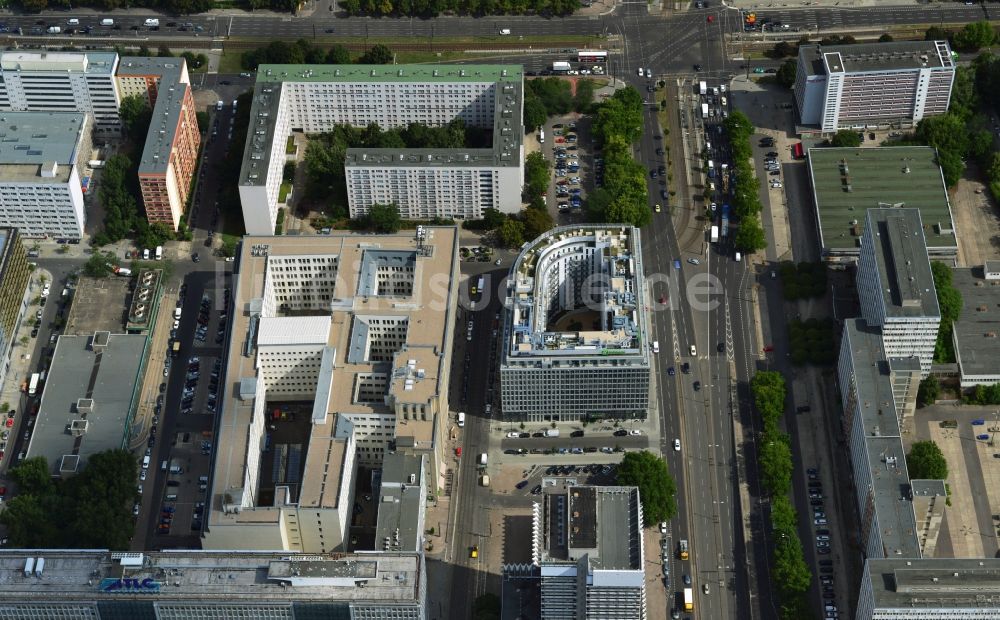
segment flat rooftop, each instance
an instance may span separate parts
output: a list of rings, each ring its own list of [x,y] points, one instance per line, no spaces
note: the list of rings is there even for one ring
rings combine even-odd
[[[622,356],[640,357],[646,364],[645,315],[641,307],[643,276],[639,230],[631,226],[566,226],[553,229],[524,246],[511,268],[512,278],[508,285],[508,315],[510,332],[505,333],[504,359],[514,362],[540,357],[612,359],[620,360]],[[590,302],[598,325],[584,324],[576,331],[559,330],[554,324],[556,317],[589,309],[583,302],[584,291],[579,289],[587,283],[594,289]],[[590,268],[580,270],[579,263]]]
[[[901,41],[895,42],[824,46],[820,45],[804,45],[799,47],[799,55],[805,58],[810,75],[824,75],[834,72],[859,73],[901,71],[909,70],[916,71],[925,68],[955,67],[947,41]]]
[[[866,210],[874,208],[900,206],[919,209],[928,252],[932,255],[953,256],[958,252],[953,221],[947,191],[933,148],[916,146],[866,148],[808,148],[808,162],[821,244],[825,255],[857,256]]]
[[[300,601],[422,605],[425,579],[422,560],[417,554],[341,554],[321,556],[281,552],[221,552],[189,550],[157,553],[112,553],[107,551],[19,550],[0,550],[0,602],[25,604],[64,601],[119,600],[130,595],[127,586],[122,586],[120,580],[151,581],[139,594],[143,600],[154,599],[162,605],[167,602],[201,601],[207,604],[238,601],[278,604]],[[23,572],[27,558],[43,557],[45,562],[42,574],[25,577]]]
[[[874,235],[874,251],[886,318],[933,317],[940,315],[934,282],[925,243],[919,210],[910,208],[896,209],[868,209],[866,216]]]
[[[886,360],[882,346],[880,329],[868,327],[863,319],[851,319],[844,322],[845,337],[850,339],[854,371],[854,381],[857,392],[857,407],[864,432],[864,444],[867,455],[867,466],[871,475],[871,491],[879,531],[886,556],[920,557],[920,547],[916,534],[916,523],[909,495],[909,480],[889,373],[891,360]]]
[[[918,610],[939,611],[943,608],[954,609],[969,609],[983,618],[1000,616],[1000,559],[975,559],[923,558],[919,559],[870,559],[866,560],[863,578],[871,581],[875,609],[902,609],[915,614]]]
[[[338,414],[395,414],[388,402],[424,404],[447,399],[444,365],[450,357],[449,308],[455,308],[458,290],[458,232],[456,227],[424,227],[425,240],[419,243],[413,230],[391,235],[358,235],[349,233],[291,237],[245,237],[237,257],[229,347],[224,377],[224,394],[216,444],[226,448],[217,452],[213,480],[214,492],[243,487],[248,451],[247,433],[253,421],[253,402],[235,397],[242,384],[257,376],[257,347],[264,343],[275,345],[285,339],[323,346],[318,338],[325,329],[324,365],[316,391],[327,399],[316,401],[301,489],[301,506],[334,506],[338,498],[322,480],[342,469],[343,446],[336,430]],[[267,299],[265,290],[274,295],[269,277],[285,276],[283,260],[321,261],[336,268],[327,274],[335,278],[327,310],[298,310],[284,314],[277,299]],[[393,268],[399,254],[413,257],[412,292],[393,295],[362,275],[376,276]],[[401,418],[396,420],[396,435],[429,445],[435,436],[435,416]],[[383,399],[358,397],[361,380],[374,373],[389,376]],[[373,321],[398,327],[392,342],[379,340],[378,330],[369,333],[365,324]],[[373,362],[368,353],[391,345],[395,353]],[[283,331],[278,327],[287,320],[302,327]],[[240,520],[252,518],[252,510],[238,514]]]
[[[547,538],[543,535],[542,562],[575,562],[586,554],[592,570],[617,571],[643,571],[642,538],[642,525],[640,521],[640,502],[638,488],[631,487],[578,485],[569,487],[565,494],[549,494],[545,495],[546,505]]]
[[[348,149],[345,159],[345,166],[403,167],[408,166],[435,167],[521,166],[520,152],[523,141],[522,109],[523,67],[519,65],[309,65],[264,64],[258,68],[251,112],[251,129],[248,133],[240,176],[240,185],[261,186],[265,184],[272,143],[276,139],[284,140],[286,136],[274,136],[275,125],[282,99],[283,83],[355,83],[359,84],[456,83],[496,83],[492,149]]]
[[[961,294],[963,301],[962,312],[953,325],[954,338],[956,342],[956,354],[963,375],[1000,375],[1000,280],[985,280],[982,267],[970,268],[952,268],[952,284]]]
[[[76,163],[82,135],[86,124],[86,117],[83,113],[65,112],[2,112],[0,116],[0,164],[5,170],[9,165],[20,166],[30,165],[38,175],[38,165],[55,163],[62,167],[71,166]],[[5,175],[1,180],[8,181]]]
[[[104,332],[97,336],[101,353],[99,357],[93,347],[95,336],[59,336],[51,365],[48,370],[38,414],[27,451],[27,457],[45,456],[53,475],[59,474],[61,466],[67,475],[84,468],[89,455],[122,447],[128,430],[129,418],[145,345],[145,335],[108,334]],[[90,410],[82,409],[86,402],[79,399],[89,399]],[[61,465],[64,456],[70,457]],[[69,431],[75,425],[77,432]]]
[[[113,333],[124,333],[123,314],[133,300],[130,291],[130,278],[112,276],[104,278],[93,278],[82,275],[73,291],[73,299],[63,333],[67,335],[84,335],[89,336],[98,331],[105,331]]]
[[[397,453],[388,453],[383,457],[381,483],[377,498],[377,519],[375,537],[376,550],[409,551],[419,552],[423,543],[423,528],[422,509],[425,501],[422,483],[424,479],[424,457],[420,455],[412,455]]]
[[[114,74],[117,58],[117,52],[57,52],[7,51],[0,53],[0,68],[6,71],[19,71],[28,72],[47,71],[64,73],[71,72],[77,72],[89,74],[101,74],[110,76]]]

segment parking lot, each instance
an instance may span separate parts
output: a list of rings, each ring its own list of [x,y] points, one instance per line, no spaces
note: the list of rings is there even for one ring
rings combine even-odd
[[[603,162],[592,154],[588,145],[592,144],[590,133],[590,118],[576,114],[570,114],[565,116],[553,117],[544,129],[545,141],[539,145],[547,160],[553,163],[553,183],[547,195],[547,203],[551,215],[558,223],[568,223],[582,219],[582,206],[587,193],[604,181],[600,176],[603,172]]]

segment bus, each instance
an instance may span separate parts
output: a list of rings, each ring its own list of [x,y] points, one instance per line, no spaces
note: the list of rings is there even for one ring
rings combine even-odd
[[[36,393],[40,379],[40,373],[33,373],[31,376],[28,388],[28,395],[33,397]]]
[[[608,58],[608,52],[604,50],[578,50],[578,62],[582,64],[602,64],[607,62]]]
[[[798,159],[802,159],[804,156],[804,150],[803,146],[801,142],[800,142],[793,145],[793,154],[794,158]]]

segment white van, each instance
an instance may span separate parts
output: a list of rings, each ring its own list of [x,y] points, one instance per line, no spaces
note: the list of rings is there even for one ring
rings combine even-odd
[[[158,19],[154,18],[149,18],[145,19],[144,24],[147,27],[158,27],[160,24]]]
[[[142,464],[142,469],[146,471],[149,467],[150,463],[150,456],[144,456]]]
[[[173,315],[175,320],[179,320],[181,318],[182,310],[179,306],[174,309],[174,313]]]
[[[654,354],[658,354],[659,352],[659,345],[658,341],[654,341],[652,344],[652,349]]]
[[[78,18],[71,18],[67,20],[67,25],[72,26],[79,26],[80,22]]]
[[[502,35],[510,35],[512,31],[508,28],[504,28],[499,30],[499,34]]]
[[[458,427],[464,427],[465,423],[465,412],[459,412],[457,415],[457,423]]]
[[[162,260],[163,256],[163,247],[161,246],[157,246],[155,252],[155,256],[156,260]]]
[[[742,258],[740,251],[735,253],[735,258],[736,262],[740,262]]]
[[[167,460],[163,460],[161,464],[161,471],[166,471],[168,467],[168,462]]]
[[[105,18],[100,21],[101,25],[107,27],[111,27],[115,25],[114,19],[109,18]]]
[[[171,465],[168,471],[172,474],[179,474],[183,473],[183,469],[179,466],[175,465]]]
[[[486,467],[487,465],[487,455],[486,453],[482,453],[479,458],[479,463],[480,467]]]
[[[691,356],[695,356],[697,355],[696,346],[692,344],[691,346],[690,344],[690,354]]]
[[[176,501],[177,499],[177,495],[175,494],[168,494],[164,497],[166,501]]]
[[[224,104],[222,100],[217,100],[216,107],[216,111],[221,111],[223,108]]]

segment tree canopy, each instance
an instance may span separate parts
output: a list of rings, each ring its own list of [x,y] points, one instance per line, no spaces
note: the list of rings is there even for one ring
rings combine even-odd
[[[375,17],[386,16],[431,18],[443,13],[474,16],[495,15],[537,15],[546,17],[570,15],[580,7],[580,0],[345,0],[340,0],[339,4],[344,11],[351,15]]]
[[[935,350],[935,361],[946,363],[954,361],[955,357],[954,346],[952,335],[954,322],[960,317],[963,305],[963,299],[959,291],[952,285],[952,273],[950,267],[944,263],[932,261],[931,266],[941,318]]]
[[[32,548],[77,548],[127,550],[133,530],[132,506],[136,498],[137,463],[131,453],[121,450],[113,450],[92,455],[80,473],[68,479],[53,479],[49,465],[43,456],[27,459],[11,470],[11,476],[17,482],[19,494],[6,503],[6,508],[0,515],[0,523],[6,526],[12,546]]]
[[[669,472],[664,458],[644,450],[636,452],[626,452],[617,470],[617,481],[620,486],[638,486],[646,527],[673,518],[677,512],[676,497],[676,484]]]
[[[588,215],[593,221],[629,224],[640,227],[645,226],[651,219],[645,167],[633,159],[631,146],[642,133],[642,98],[634,88],[628,87],[617,91],[597,107],[593,125],[593,134],[602,146],[605,167],[604,186],[590,195],[587,204]]]
[[[952,38],[952,42],[955,48],[962,51],[969,52],[975,52],[982,48],[992,45],[997,39],[997,34],[990,22],[985,20],[978,21],[966,24],[962,30],[956,32]]]
[[[861,138],[856,131],[848,129],[841,129],[836,132],[830,140],[831,145],[835,147],[851,147],[855,148],[861,146]]]
[[[915,441],[906,457],[906,464],[911,479],[946,479],[948,475],[948,469],[947,462],[942,452],[935,441]]]
[[[502,245],[509,248],[522,246],[525,241],[524,236],[525,226],[523,222],[512,218],[509,218],[500,225],[497,233],[498,239]]]
[[[794,59],[789,59],[784,61],[777,71],[776,78],[778,84],[787,88],[792,88],[795,84],[797,73],[797,61]]]
[[[369,210],[365,219],[368,227],[376,233],[385,234],[391,234],[396,232],[400,229],[402,221],[398,207],[394,204],[374,204]]]

